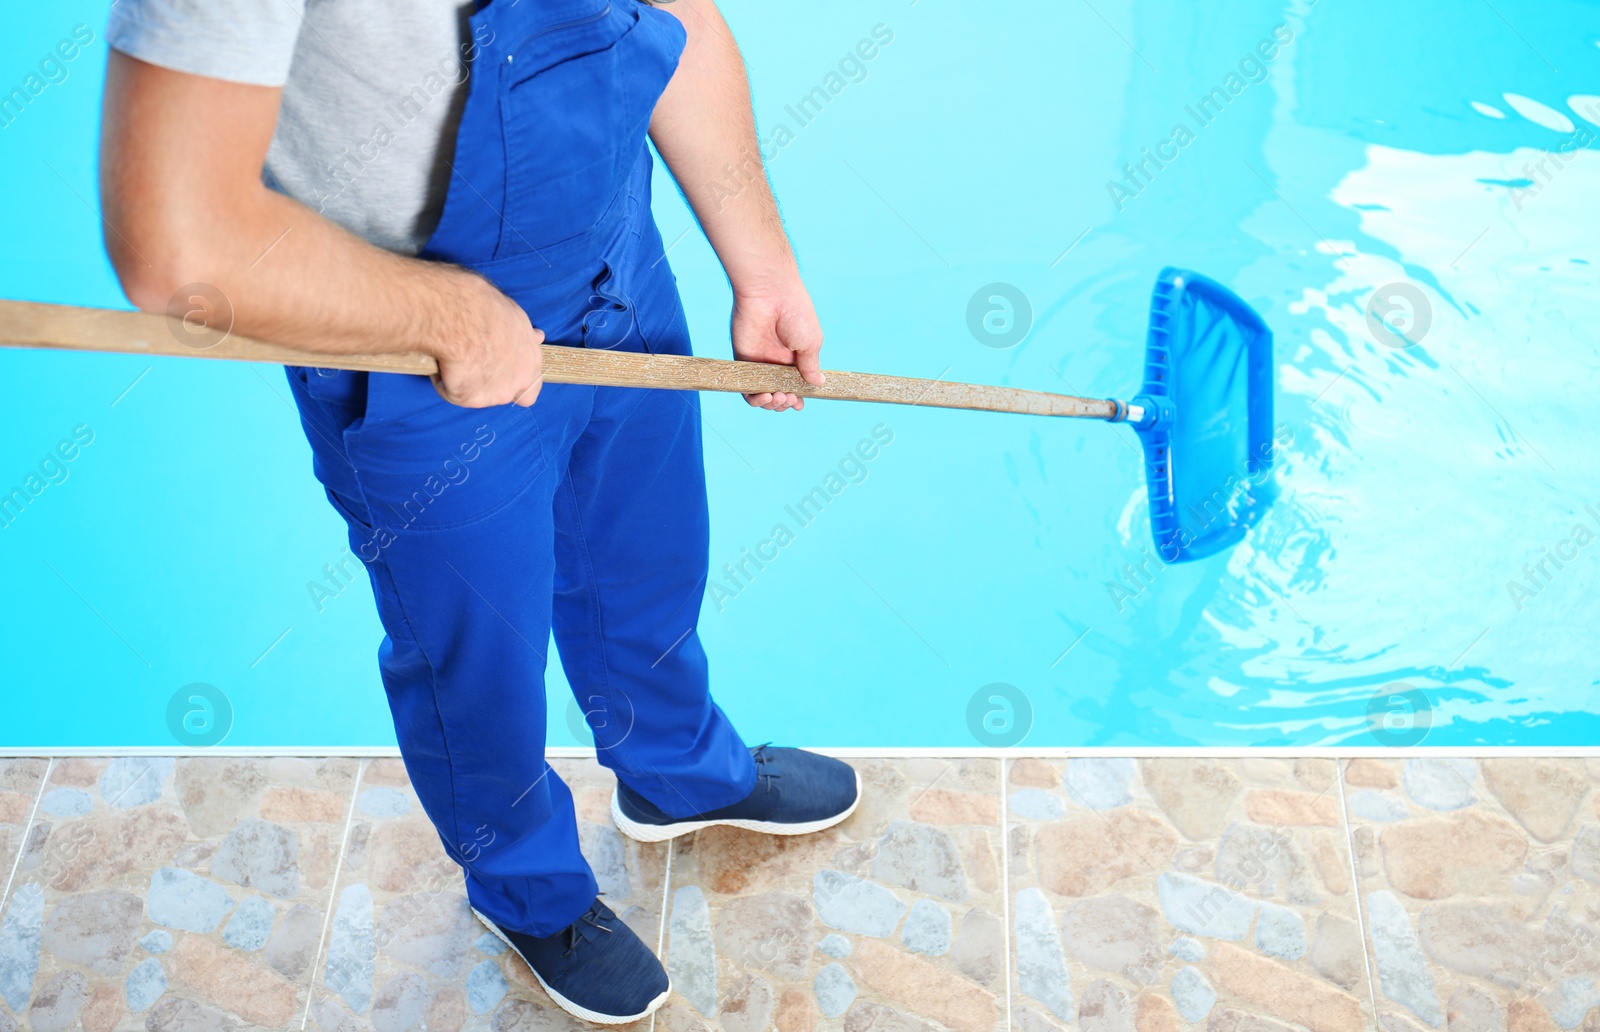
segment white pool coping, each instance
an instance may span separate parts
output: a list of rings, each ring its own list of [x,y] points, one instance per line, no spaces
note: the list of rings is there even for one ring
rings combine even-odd
[[[1362,757],[1450,757],[1477,758],[1497,756],[1552,757],[1600,757],[1600,746],[1424,746],[1266,747],[1248,746],[1194,747],[1073,747],[1040,748],[815,746],[803,745],[809,750],[840,758],[992,758],[997,759],[1093,757],[1116,758],[1203,757],[1357,758]],[[338,746],[233,747],[221,745],[207,748],[146,746],[106,747],[0,747],[0,758],[157,756],[186,757],[220,756],[237,757],[350,757],[399,758],[398,747]],[[552,746],[545,749],[546,757],[564,759],[594,759],[594,747]]]

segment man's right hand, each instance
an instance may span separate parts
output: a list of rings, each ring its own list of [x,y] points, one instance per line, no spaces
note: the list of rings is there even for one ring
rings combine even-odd
[[[513,403],[526,407],[535,403],[542,384],[542,331],[532,326],[523,308],[491,285],[473,275],[465,291],[464,309],[473,313],[473,317],[461,319],[457,326],[445,327],[438,336],[446,342],[435,354],[440,370],[431,379],[443,400],[462,407],[479,408]]]

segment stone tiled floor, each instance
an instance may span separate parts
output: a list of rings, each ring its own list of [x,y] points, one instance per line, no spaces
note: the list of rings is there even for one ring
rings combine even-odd
[[[696,1013],[686,1023],[695,1028],[718,1024],[729,1032],[800,1031],[816,1028],[893,1029],[925,1017],[955,1032],[990,1032],[1005,1025],[1003,985],[997,976],[1003,951],[1002,918],[1004,899],[998,863],[1000,761],[995,759],[855,760],[863,781],[864,803],[844,825],[817,835],[785,840],[720,828],[674,844],[666,959],[675,987]]]
[[[246,1024],[277,1029],[298,1022],[308,992],[329,887],[343,841],[347,802],[359,763],[353,759],[298,760],[140,759],[62,759],[50,764],[14,875],[0,934],[0,1000],[0,1027],[15,1021],[38,1030],[133,1027],[208,1027],[225,1019],[208,1001],[226,1001],[225,1010]]]
[[[788,840],[718,829],[655,846],[623,839],[609,823],[610,775],[588,760],[553,761],[574,792],[584,847],[609,904],[664,956],[677,992],[651,1023],[667,1032],[987,1032],[1075,1027],[1085,1032],[1357,1032],[1509,1032],[1600,1031],[1600,760],[1537,758],[942,758],[853,759],[867,792],[860,810],[836,830]],[[290,1029],[576,1032],[581,1026],[551,1006],[529,973],[469,914],[458,870],[446,859],[397,759],[133,758],[0,759],[0,1031]]]
[[[1600,944],[1600,884],[1599,761],[1570,759],[1355,761],[1346,775],[1353,840],[1379,992],[1379,1020],[1386,1032],[1417,1032],[1419,1026],[1448,1025],[1451,1032],[1530,1031],[1600,1027]]]
[[[1230,1030],[1240,1023],[1262,1029],[1264,1018],[1320,1032],[1342,1032],[1372,1026],[1371,997],[1365,973],[1335,763],[1325,759],[1083,759],[1066,761],[1016,760],[1008,766],[1012,890],[1015,908],[1013,1021],[1030,1031],[1078,1021],[1093,1032],[1135,1027],[1144,1032],[1200,1022]]]

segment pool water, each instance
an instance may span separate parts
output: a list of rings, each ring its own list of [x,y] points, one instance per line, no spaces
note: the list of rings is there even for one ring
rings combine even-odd
[[[830,0],[797,7],[725,0],[752,71],[764,151],[827,334],[826,366],[1102,396],[1127,395],[1139,380],[1149,290],[1163,265],[1187,266],[1228,284],[1262,313],[1277,335],[1278,501],[1242,544],[1213,559],[1171,567],[1152,559],[1139,450],[1125,426],[831,402],[776,417],[724,396],[704,399],[715,583],[700,621],[720,700],[751,742],[888,747],[1583,745],[1595,740],[1600,496],[1592,397],[1596,382],[1600,203],[1600,23],[1594,4],[1555,0],[1468,4],[1333,0],[1206,5],[1132,0],[975,6],[936,0]],[[0,747],[382,747],[394,742],[373,655],[381,635],[367,588],[317,484],[280,369],[235,364],[20,352],[0,355],[0,490],[45,467],[44,488],[0,533],[5,701]],[[14,12],[0,51],[0,93],[16,85],[81,24],[94,41],[0,130],[0,296],[89,305],[123,305],[99,243],[94,154],[106,3],[67,0]],[[726,355],[727,290],[714,257],[664,174],[655,204],[702,354]],[[587,742],[558,670],[550,673],[551,744]],[[837,487],[825,508],[802,521],[790,509],[817,485]]]

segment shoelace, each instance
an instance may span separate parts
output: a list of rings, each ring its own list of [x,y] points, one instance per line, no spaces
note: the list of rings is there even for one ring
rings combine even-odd
[[[758,780],[764,785],[769,795],[772,790],[771,781],[779,778],[783,775],[763,770],[764,766],[774,760],[766,751],[770,745],[770,742],[756,747],[752,752],[752,757],[757,765]]]
[[[599,912],[599,901],[567,929],[567,945],[562,954],[563,958],[569,957],[582,942],[590,941],[595,938],[595,933],[586,931],[586,926],[610,934],[615,930],[607,927],[598,920]]]

